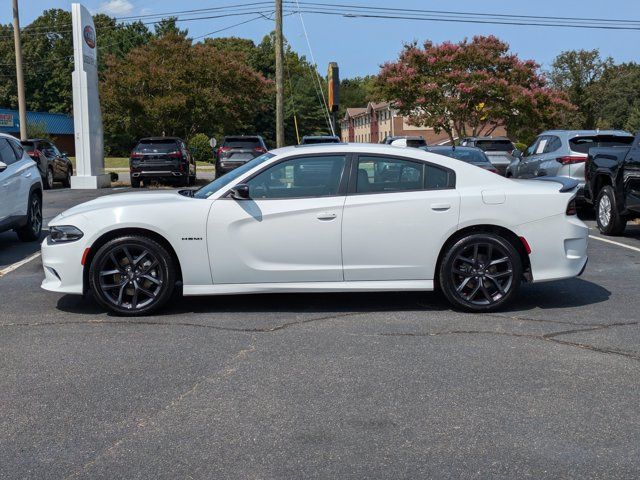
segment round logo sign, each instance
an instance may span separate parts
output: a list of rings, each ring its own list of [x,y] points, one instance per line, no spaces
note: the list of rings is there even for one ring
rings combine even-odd
[[[84,39],[86,43],[91,49],[95,48],[96,42],[96,38],[94,29],[90,26],[88,25],[84,27],[83,34]]]

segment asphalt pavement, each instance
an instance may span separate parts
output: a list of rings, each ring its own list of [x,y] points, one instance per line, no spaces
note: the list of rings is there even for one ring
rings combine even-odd
[[[175,300],[162,314],[136,319],[119,318],[105,313],[89,298],[45,292],[38,288],[43,276],[39,257],[0,277],[0,478],[207,478],[270,479],[299,478],[550,478],[634,479],[640,477],[640,293],[640,226],[630,226],[624,237],[603,239],[592,229],[587,270],[581,278],[524,286],[510,310],[486,316],[453,312],[438,293],[365,293],[190,297]],[[45,191],[45,219],[89,197],[113,192]],[[7,266],[36,252],[37,245],[21,245],[8,234],[0,235],[0,264]]]

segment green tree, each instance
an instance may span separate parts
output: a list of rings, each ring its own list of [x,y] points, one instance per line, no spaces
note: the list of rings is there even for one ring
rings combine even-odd
[[[364,107],[368,102],[376,100],[376,76],[371,75],[369,76],[342,79],[340,83],[340,103],[339,118],[343,117],[347,108],[356,107]]]
[[[563,52],[555,58],[550,75],[550,80],[553,87],[566,93],[571,103],[578,108],[568,119],[570,123],[569,127],[587,129],[592,129],[596,127],[601,103],[600,97],[603,85],[600,81],[607,70],[613,65],[613,61],[610,57],[602,59],[597,49],[595,50],[575,50]]]
[[[121,59],[114,56],[107,56],[107,67],[101,80],[101,93],[106,144],[116,151],[127,151],[139,136],[158,135],[176,135],[186,139],[203,130],[218,135],[223,132],[247,130],[270,88],[269,84],[263,76],[232,56],[204,43],[193,45],[190,40],[175,34],[166,34],[132,50]]]
[[[187,140],[188,146],[193,156],[197,161],[204,162],[213,162],[213,152],[209,142],[210,141],[209,136],[203,133],[197,133]]]
[[[598,83],[599,94],[597,100],[599,106],[597,126],[601,128],[628,129],[634,130],[635,121],[629,120],[640,104],[640,65],[633,63],[627,63],[608,67]]]
[[[562,113],[573,108],[563,95],[547,87],[545,79],[538,72],[538,65],[532,61],[522,61],[516,55],[509,53],[509,45],[492,36],[487,37],[477,36],[470,41],[466,40],[456,44],[448,42],[437,45],[427,40],[421,48],[415,43],[405,46],[397,61],[384,64],[377,81],[380,93],[384,98],[393,102],[395,107],[415,125],[433,127],[436,132],[445,131],[453,143],[456,132],[459,136],[489,134],[502,125],[512,132],[527,134],[527,128],[534,127],[538,130],[556,122]]]

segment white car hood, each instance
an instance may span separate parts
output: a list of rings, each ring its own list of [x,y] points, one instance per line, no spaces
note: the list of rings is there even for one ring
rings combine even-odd
[[[52,220],[51,224],[55,223],[62,219],[73,216],[81,215],[100,210],[145,205],[150,205],[157,206],[160,204],[189,201],[189,198],[179,194],[178,192],[173,191],[171,192],[161,192],[127,193],[110,195],[106,195],[73,207],[61,213]]]

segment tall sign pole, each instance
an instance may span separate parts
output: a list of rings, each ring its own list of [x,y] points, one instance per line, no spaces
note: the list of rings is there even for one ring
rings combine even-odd
[[[86,8],[80,4],[72,3],[72,15],[74,55],[74,70],[72,75],[73,91],[73,105],[76,155],[76,175],[71,178],[71,187],[75,189],[96,189],[110,186],[110,176],[104,174],[103,129],[101,112],[98,91],[98,82],[96,32],[92,16]]]
[[[26,106],[24,86],[23,68],[22,61],[22,51],[20,33],[19,15],[18,4],[18,0],[13,0],[13,20],[14,42],[15,53],[16,75],[19,112],[19,120],[20,136],[21,140],[27,140],[27,135]]]
[[[284,61],[283,42],[283,11],[282,0],[275,0],[275,43],[276,95],[276,142],[278,148],[285,146],[284,131],[284,82],[283,65]]]

